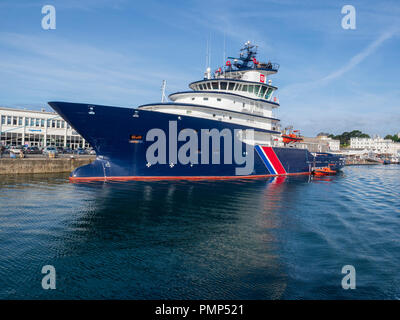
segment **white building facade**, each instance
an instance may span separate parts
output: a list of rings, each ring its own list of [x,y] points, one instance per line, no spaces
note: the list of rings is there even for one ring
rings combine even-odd
[[[373,151],[377,153],[397,155],[400,151],[400,143],[396,143],[389,139],[384,139],[380,137],[376,137],[372,138],[350,138],[350,149],[364,149]]]
[[[5,146],[10,145],[16,146],[21,145],[42,147],[53,146],[68,147],[72,149],[83,148],[88,148],[89,146],[87,142],[56,113],[52,112],[17,109],[0,107],[0,144]]]
[[[303,137],[303,142],[300,143],[299,146],[304,145],[305,148],[309,149],[309,151],[314,152],[336,152],[340,151],[340,140],[336,140],[328,137],[324,135],[319,135],[321,136],[313,137]]]

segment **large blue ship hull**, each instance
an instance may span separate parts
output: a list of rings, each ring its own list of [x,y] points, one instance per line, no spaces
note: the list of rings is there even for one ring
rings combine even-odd
[[[176,121],[178,131],[187,128],[193,129],[198,132],[203,129],[231,130],[252,128],[219,121],[138,109],[83,104],[60,102],[50,102],[51,107],[61,116],[82,136],[89,142],[96,152],[97,156],[95,161],[88,165],[80,167],[73,171],[70,176],[70,180],[112,180],[157,179],[175,179],[250,178],[279,175],[310,174],[313,167],[322,167],[330,165],[335,170],[340,169],[344,164],[341,158],[330,154],[322,154],[314,155],[305,149],[274,147],[269,152],[274,154],[275,162],[279,162],[280,170],[272,165],[268,158],[255,148],[252,148],[254,163],[252,172],[242,176],[236,174],[236,169],[241,166],[234,163],[230,164],[211,164],[211,159],[209,164],[190,164],[170,163],[150,165],[146,158],[146,150],[154,142],[145,140],[147,132],[155,127],[168,133],[170,121]],[[224,159],[224,148],[220,149],[220,158]],[[242,143],[242,150],[246,152],[246,145]],[[185,142],[178,142],[178,148]]]

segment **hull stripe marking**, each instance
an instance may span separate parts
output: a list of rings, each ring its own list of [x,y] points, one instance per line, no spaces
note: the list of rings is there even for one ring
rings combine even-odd
[[[270,162],[271,162],[274,168],[276,169],[278,175],[279,174],[285,174],[286,172],[286,171],[283,166],[272,147],[262,147],[262,148]]]
[[[263,162],[266,166],[268,170],[271,174],[276,175],[277,173],[275,169],[270,162],[267,157],[265,153],[262,148],[258,145],[256,145],[255,148],[259,155],[263,161]]]
[[[258,153],[269,171],[272,174],[279,175],[286,174],[286,171],[283,166],[272,147],[262,147],[256,144],[255,148]]]
[[[131,181],[161,180],[220,180],[243,179],[252,179],[267,178],[277,176],[272,174],[264,174],[266,175],[234,176],[120,176],[98,177],[69,177],[70,182],[79,182],[102,181],[126,181],[133,180]],[[310,172],[300,172],[298,173],[290,173],[285,175],[310,175]]]

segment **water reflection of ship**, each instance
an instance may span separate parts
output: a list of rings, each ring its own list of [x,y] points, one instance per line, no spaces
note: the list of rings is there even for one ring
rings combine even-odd
[[[190,274],[190,283],[181,283],[193,297],[202,298],[217,297],[207,293],[216,291],[214,281],[218,282],[221,298],[241,298],[248,297],[255,292],[261,292],[265,298],[279,298],[284,292],[286,285],[286,276],[279,259],[275,226],[281,226],[279,212],[280,202],[288,200],[284,190],[292,187],[283,176],[268,180],[262,179],[253,181],[185,182],[150,182],[73,184],[79,194],[84,192],[86,196],[78,215],[68,230],[74,230],[65,234],[65,244],[61,249],[60,255],[68,256],[87,251],[89,246],[91,254],[100,255],[118,255],[122,253],[126,256],[122,267],[118,261],[108,261],[107,263],[118,264],[122,274],[126,271],[125,282],[132,280],[137,288],[130,288],[131,298],[140,296],[146,291],[136,279],[151,277],[160,284],[160,288],[167,288],[170,277],[185,279]],[[164,297],[181,298],[166,290],[158,292],[148,292],[142,297],[155,298],[162,294]],[[243,287],[244,278],[249,281],[248,286]],[[166,271],[171,273],[166,278]],[[307,177],[301,177],[306,181]]]

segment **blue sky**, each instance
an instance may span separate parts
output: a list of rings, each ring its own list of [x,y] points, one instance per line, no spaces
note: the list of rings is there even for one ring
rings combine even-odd
[[[400,131],[400,1],[304,1],[286,0],[256,1],[191,1],[65,0],[61,1],[11,0],[0,0],[0,106],[41,109],[47,101],[58,100],[135,107],[142,104],[160,101],[162,79],[167,80],[167,93],[188,89],[188,83],[202,78],[205,67],[206,41],[211,38],[211,65],[215,68],[223,64],[223,50],[225,37],[227,55],[237,55],[238,50],[248,39],[259,46],[259,60],[270,60],[281,65],[280,71],[273,79],[273,84],[279,87],[277,94],[282,105],[275,114],[285,125],[292,124],[306,135],[314,135],[322,131],[338,134],[347,130],[360,129],[370,134],[383,135]],[[41,29],[42,5],[53,4],[56,9],[57,30]],[[351,3],[356,9],[356,30],[346,30],[341,27],[341,7]]]

